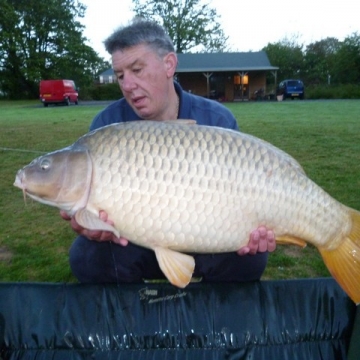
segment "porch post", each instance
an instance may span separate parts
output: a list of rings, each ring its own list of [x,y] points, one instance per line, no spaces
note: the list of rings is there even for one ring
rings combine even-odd
[[[203,73],[204,77],[205,76],[207,80],[207,98],[210,98],[210,77],[211,77],[213,73]]]
[[[243,77],[249,73],[243,71],[242,72],[238,72],[239,76],[240,74],[240,79],[241,95],[241,101],[245,100],[244,99],[243,94],[244,96],[243,85]]]

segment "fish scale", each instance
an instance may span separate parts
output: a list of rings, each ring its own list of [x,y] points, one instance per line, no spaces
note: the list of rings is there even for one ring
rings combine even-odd
[[[212,253],[236,251],[247,244],[250,232],[261,225],[273,230],[279,243],[303,244],[308,242],[318,247],[331,273],[356,302],[360,302],[360,213],[339,203],[307,177],[298,162],[283,151],[264,141],[249,135],[231,130],[191,124],[185,120],[164,122],[136,121],[110,125],[86,134],[70,147],[42,156],[17,173],[15,184],[36,200],[65,209],[84,227],[91,229],[108,230],[124,237],[137,244],[154,250],[161,269],[173,284],[183,287],[190,281],[194,265],[193,257],[182,253]],[[114,226],[102,222],[98,216],[100,210],[106,211]],[[65,175],[70,173],[73,184],[63,184]],[[45,160],[52,165],[44,171],[41,166]],[[71,186],[77,189],[71,198]],[[68,163],[65,171],[61,163]],[[83,194],[79,194],[80,188],[84,189]]]

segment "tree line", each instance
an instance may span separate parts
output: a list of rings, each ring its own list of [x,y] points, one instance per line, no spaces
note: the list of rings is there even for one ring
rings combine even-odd
[[[85,16],[86,8],[79,0],[0,0],[0,97],[15,99],[38,98],[38,85],[41,79],[69,78],[73,80],[82,89],[93,86],[101,72],[109,68],[110,64],[102,58],[86,43],[87,39],[83,35],[84,27],[79,20]],[[325,85],[360,84],[360,34],[353,33],[341,41],[335,38],[327,38],[310,44],[306,46],[298,44],[295,39],[284,39],[275,43],[270,43],[262,49],[266,52],[272,65],[279,67],[277,76],[279,80],[287,78],[300,78],[308,85]],[[228,39],[221,28],[221,19],[215,10],[202,0],[133,0],[133,9],[136,15],[157,21],[165,27],[173,41],[178,53],[195,52],[218,52],[231,51],[227,44]]]
[[[276,43],[270,44],[263,48],[267,54],[272,65],[279,67],[278,74],[278,79],[295,78],[301,79],[308,85],[329,85],[360,84],[360,34],[355,32],[347,36],[343,41],[330,37],[317,41],[305,46],[297,43],[296,39],[290,40],[286,38]]]

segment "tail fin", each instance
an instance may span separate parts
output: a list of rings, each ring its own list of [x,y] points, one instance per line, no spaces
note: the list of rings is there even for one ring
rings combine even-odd
[[[350,233],[344,239],[340,246],[334,250],[330,251],[320,247],[319,250],[327,267],[332,275],[343,289],[356,304],[360,304],[360,212],[355,210],[349,209],[352,222],[352,228]]]

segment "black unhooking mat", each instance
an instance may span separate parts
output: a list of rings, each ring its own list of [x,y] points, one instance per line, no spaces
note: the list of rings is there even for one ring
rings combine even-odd
[[[0,359],[124,359],[128,360],[181,359],[216,359],[335,360],[346,359],[355,318],[356,307],[332,278],[287,281],[268,281],[238,284],[190,284],[186,289],[178,289],[168,284],[112,285],[49,284],[41,283],[0,283]]]

